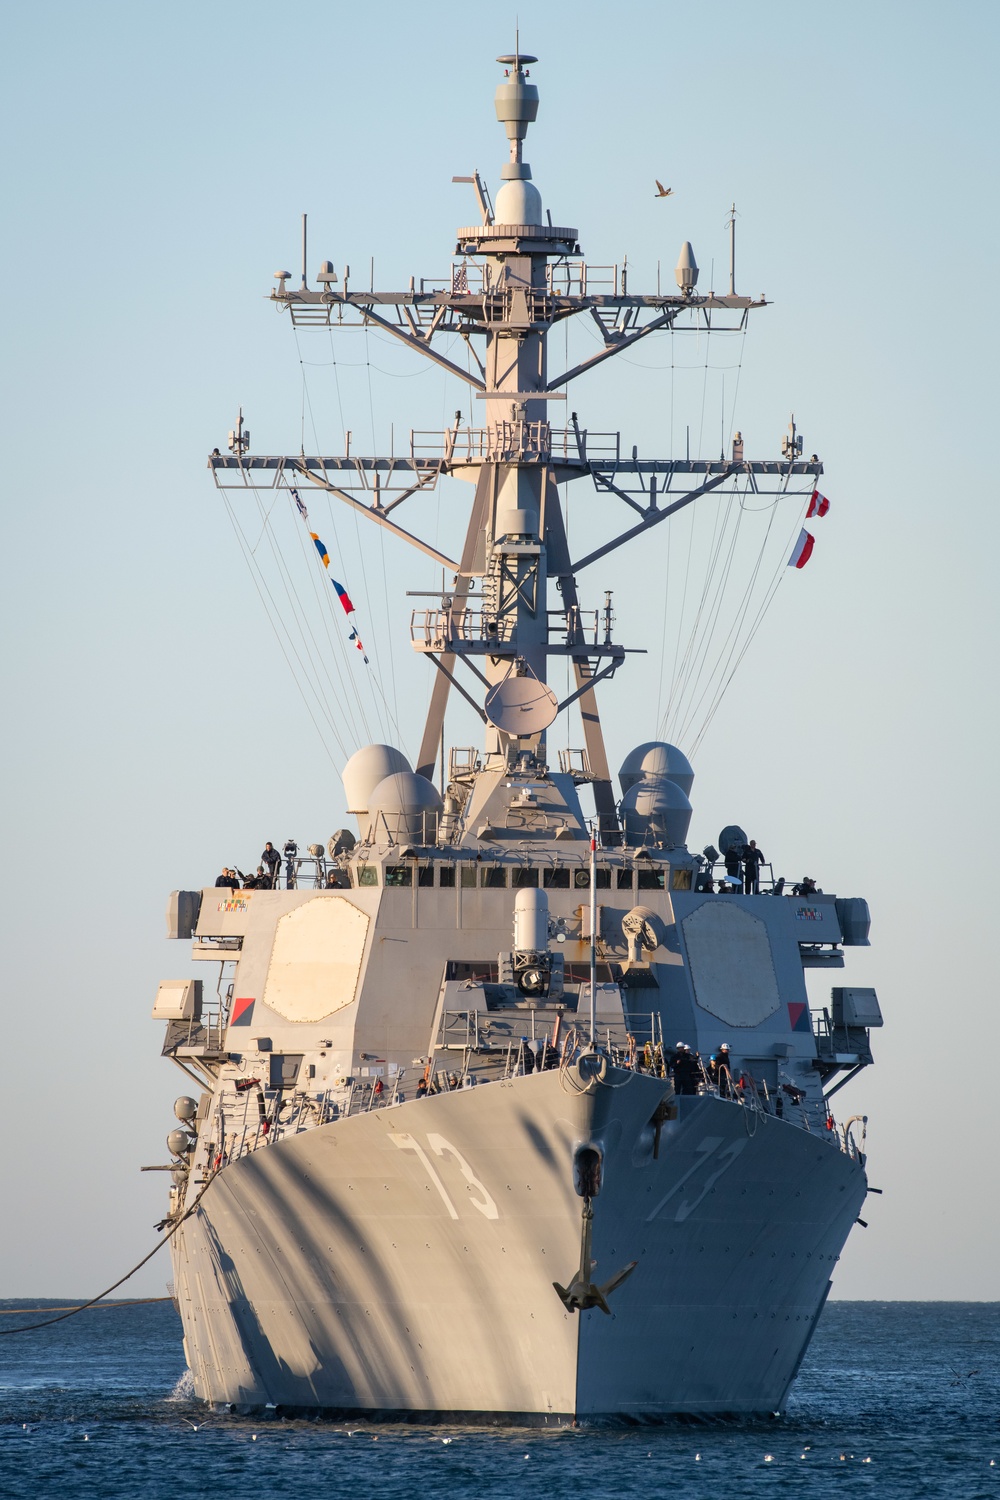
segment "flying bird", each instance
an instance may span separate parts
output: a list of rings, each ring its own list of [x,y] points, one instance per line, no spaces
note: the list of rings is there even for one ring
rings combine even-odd
[[[657,190],[656,197],[666,197],[672,195],[674,189],[670,188],[665,188],[661,182],[657,179],[655,179]]]

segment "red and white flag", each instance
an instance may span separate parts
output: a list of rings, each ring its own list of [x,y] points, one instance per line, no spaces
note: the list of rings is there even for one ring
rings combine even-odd
[[[812,493],[806,515],[806,519],[826,516],[830,508],[830,500],[815,489]]]
[[[799,569],[803,568],[811,557],[815,540],[811,533],[803,528],[800,533],[787,565]]]

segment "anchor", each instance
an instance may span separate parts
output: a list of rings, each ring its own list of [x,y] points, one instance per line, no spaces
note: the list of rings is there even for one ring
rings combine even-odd
[[[580,1267],[567,1288],[554,1281],[553,1286],[568,1312],[582,1311],[595,1307],[610,1315],[607,1297],[631,1275],[638,1263],[635,1259],[601,1285],[590,1280],[595,1263],[591,1254],[593,1215],[592,1199],[599,1193],[603,1174],[603,1161],[601,1152],[593,1146],[578,1148],[574,1158],[575,1190],[584,1198]]]

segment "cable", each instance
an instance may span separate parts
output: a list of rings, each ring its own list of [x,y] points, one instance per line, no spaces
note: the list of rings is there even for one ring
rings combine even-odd
[[[786,574],[787,563],[782,561],[783,553],[779,558],[774,574],[756,618],[735,662],[718,690],[696,739],[694,743],[692,753],[696,750],[710,725],[726,691],[756,635],[769,609],[777,590]],[[794,533],[794,526],[788,538],[789,543]],[[795,523],[801,525],[801,519]]]
[[[9,1308],[0,1308],[0,1316],[23,1316],[31,1314],[73,1312],[84,1310],[80,1303],[61,1307]],[[154,1304],[174,1301],[171,1296],[116,1300],[112,1303],[97,1303],[95,1310],[112,1310],[140,1305]]]
[[[8,1328],[0,1329],[0,1336],[11,1336],[22,1332],[33,1331],[64,1321],[94,1306],[129,1279],[150,1260],[177,1232],[185,1221],[196,1209],[216,1178],[212,1177],[204,1185],[192,1204],[183,1213],[173,1226],[168,1230],[159,1243],[134,1266],[107,1289],[88,1301],[70,1310],[38,1323],[26,1325],[16,1328]],[[171,1299],[147,1299],[151,1300],[173,1300]]]
[[[259,569],[255,570],[246,549],[246,545],[228,497],[223,497],[227,512],[250,572],[267,617],[290,672],[319,738],[336,770],[337,765],[314,713],[301,681],[297,674],[265,598],[265,592],[277,614],[275,602],[266,584],[259,580]],[[334,724],[330,723],[330,728],[344,756],[346,752]],[[295,647],[289,640],[289,645],[294,654]]]

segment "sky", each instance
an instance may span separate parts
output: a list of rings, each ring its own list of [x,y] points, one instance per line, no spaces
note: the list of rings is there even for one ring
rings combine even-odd
[[[512,49],[514,13],[375,0],[362,11],[305,1],[284,15],[251,0],[151,6],[38,2],[9,15],[2,98],[8,164],[3,211],[3,774],[8,895],[1,914],[7,1148],[0,1165],[0,1296],[90,1296],[151,1249],[164,1207],[163,1144],[184,1079],[163,1060],[151,1006],[159,980],[199,972],[162,934],[167,893],[212,882],[222,863],[254,864],[265,840],[323,841],[347,820],[339,775],[345,752],[386,730],[414,753],[431,669],[409,655],[407,591],[434,588],[436,568],[319,500],[313,510],[352,593],[376,680],[362,679],[337,616],[323,613],[284,497],[220,496],[205,466],[243,404],[255,452],[331,451],[400,448],[470,405],[459,381],[422,366],[380,336],[299,334],[265,304],[275,270],[300,266],[300,214],[308,212],[310,276],[323,258],[385,288],[448,275],[455,228],[476,219],[469,189],[450,180],[479,168],[495,193],[506,145],[492,113],[498,54]],[[997,399],[997,6],[846,0],[836,7],[712,0],[690,7],[522,6],[520,32],[543,101],[525,151],[554,223],[575,225],[592,266],[628,260],[631,290],[669,284],[681,242],[693,241],[703,290],[727,277],[726,215],[737,204],[737,290],[769,297],[745,339],[666,338],[581,379],[569,404],[590,431],[617,430],[643,454],[716,456],[738,427],[751,457],[775,457],[793,411],[832,503],[806,570],[784,570],[771,604],[696,751],[692,848],[738,821],[784,875],[870,901],[873,947],[854,951],[837,982],[876,986],[886,1025],[872,1040],[877,1063],[838,1095],[839,1115],[867,1114],[873,1197],[837,1268],[835,1297],[997,1300],[998,1203],[989,1073],[998,1048],[993,881],[997,837],[997,480],[986,443]],[[650,652],[619,673],[604,698],[611,762],[656,733],[687,629],[664,609],[664,594],[735,619],[739,595],[684,583],[722,519],[708,515],[585,574],[590,609],[613,589],[617,639]],[[456,550],[468,501],[454,485],[412,506],[411,523]],[[307,663],[291,662],[273,537],[302,593]],[[579,484],[568,496],[571,537],[583,543],[621,519]],[[169,1275],[166,1251],[128,1285],[156,1296]],[[797,535],[802,508],[783,500],[770,546]],[[594,352],[587,332],[565,336],[564,358]],[[823,1005],[829,978],[810,975],[813,1005]],[[749,514],[740,559],[757,556]],[[449,738],[472,743],[458,713]]]

